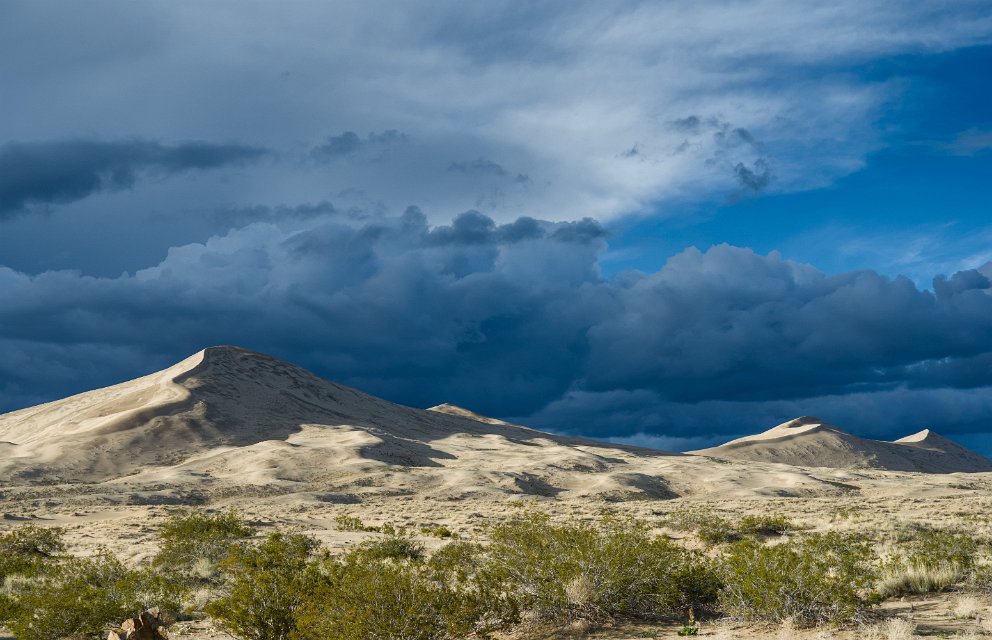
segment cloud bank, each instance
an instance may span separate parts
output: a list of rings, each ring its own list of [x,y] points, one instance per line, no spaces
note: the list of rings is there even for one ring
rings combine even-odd
[[[0,219],[15,214],[32,205],[64,204],[85,198],[99,191],[133,188],[140,172],[151,172],[163,175],[241,165],[257,159],[266,153],[265,149],[234,144],[222,145],[199,142],[191,142],[170,146],[148,141],[107,142],[77,140],[37,143],[8,143],[0,146]]]
[[[401,402],[424,406],[445,401],[563,431],[631,439],[639,434],[691,437],[703,428],[714,437],[766,427],[801,413],[815,413],[866,434],[897,435],[930,425],[949,433],[987,432],[992,410],[988,373],[992,364],[992,264],[935,279],[933,291],[921,290],[906,278],[889,278],[867,270],[828,276],[811,266],[729,245],[684,249],[655,273],[630,272],[604,278],[597,262],[605,246],[605,232],[597,221],[548,222],[526,217],[502,224],[473,210],[435,226],[414,206],[399,216],[370,215],[362,220],[325,204],[299,208],[300,216],[252,223],[204,242],[174,247],[160,264],[115,278],[93,278],[70,270],[29,275],[0,267],[0,377],[8,409],[142,373],[212,344],[240,344],[299,362],[325,376]]]

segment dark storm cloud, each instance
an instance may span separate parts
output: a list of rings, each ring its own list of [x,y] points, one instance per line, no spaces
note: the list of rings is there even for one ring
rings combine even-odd
[[[411,206],[402,216],[357,220],[328,208],[326,215],[302,216],[288,230],[260,221],[202,243],[173,248],[160,265],[117,278],[91,278],[69,271],[30,276],[0,267],[0,378],[8,409],[156,368],[209,344],[240,344],[299,362],[325,376],[403,402],[422,406],[448,401],[504,416],[530,417],[536,426],[623,437],[662,432],[674,437],[696,436],[708,423],[724,433],[735,428],[768,426],[806,412],[882,435],[930,426],[954,433],[978,430],[992,411],[988,369],[992,362],[992,298],[983,269],[936,279],[935,292],[919,289],[909,280],[866,271],[827,275],[810,266],[728,245],[677,253],[658,272],[603,278],[598,268],[605,232],[595,220],[555,223],[524,218],[503,225],[474,210],[459,215],[448,225],[430,226],[421,210]],[[104,346],[115,358],[100,364]],[[81,379],[76,371],[98,369]]]
[[[171,146],[149,141],[107,142],[75,140],[37,143],[8,143],[0,147],[0,217],[12,215],[31,205],[62,204],[82,199],[99,191],[131,188],[141,173],[146,171],[167,174],[240,165],[257,159],[266,153],[264,149],[234,144],[226,145],[192,142]]]
[[[734,171],[735,175],[742,186],[755,192],[759,192],[765,189],[770,182],[772,177],[770,168],[765,160],[759,158],[749,167],[743,163],[739,163],[735,166]]]
[[[363,149],[387,147],[391,145],[404,142],[408,139],[406,135],[396,130],[388,130],[381,133],[370,132],[364,139],[352,131],[346,131],[339,135],[329,136],[320,144],[312,148],[310,152],[312,158],[321,162],[325,162],[357,153]]]

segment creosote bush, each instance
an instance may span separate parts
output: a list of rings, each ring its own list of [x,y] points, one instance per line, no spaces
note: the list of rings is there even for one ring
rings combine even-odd
[[[7,576],[17,576],[32,577],[38,573],[47,565],[58,560],[57,556],[65,551],[65,545],[63,541],[64,530],[60,528],[46,528],[28,524],[8,533],[0,534],[0,585]]]
[[[107,627],[152,606],[159,606],[167,617],[175,615],[179,608],[178,592],[171,582],[149,572],[130,569],[106,551],[92,558],[66,558],[62,562],[46,566],[45,570],[34,578],[19,584],[5,623],[18,639],[96,638],[103,635]]]
[[[788,518],[780,515],[748,515],[735,522],[720,516],[707,509],[694,509],[684,508],[671,513],[666,523],[675,530],[693,532],[704,542],[711,545],[732,543],[748,537],[765,537],[782,535],[797,528]]]
[[[798,624],[807,625],[823,622],[839,622],[856,620],[881,599],[872,589],[877,579],[877,561],[869,544],[854,537],[832,532],[789,541],[774,545],[765,545],[753,540],[742,541],[728,547],[721,559],[724,585],[720,595],[721,609],[728,615],[746,620],[781,621],[791,619]]]
[[[224,576],[225,594],[207,606],[207,613],[220,621],[237,637],[250,640],[285,640],[298,637],[298,613],[312,593],[321,579],[314,557],[318,547],[317,540],[305,535],[273,533],[259,545],[236,544],[230,547],[228,556],[217,565]]]
[[[192,512],[178,511],[171,514],[167,522],[160,528],[160,549],[153,562],[155,566],[170,574],[181,574],[189,578],[204,578],[196,575],[198,566],[205,562],[208,574],[216,564],[227,555],[229,548],[234,542],[253,536],[256,530],[233,511],[214,515]]]
[[[651,535],[645,523],[608,516],[598,526],[585,523],[554,524],[545,514],[532,513],[509,523],[497,526],[491,531],[488,552],[492,569],[527,609],[540,621],[563,622],[580,619],[600,621],[618,618],[648,618],[684,616],[690,606],[705,610],[715,602],[720,583],[715,571],[701,555],[685,549],[664,538]]]

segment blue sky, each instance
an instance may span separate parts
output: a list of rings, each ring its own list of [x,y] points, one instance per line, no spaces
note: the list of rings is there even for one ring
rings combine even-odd
[[[893,439],[928,426],[992,455],[992,81],[992,6],[987,1],[799,4],[790,2],[485,2],[120,3],[7,2],[0,7],[0,412],[146,374],[211,344],[238,344],[292,360],[326,377],[417,407],[449,402],[547,429],[679,449],[708,445],[811,413],[862,435]]]

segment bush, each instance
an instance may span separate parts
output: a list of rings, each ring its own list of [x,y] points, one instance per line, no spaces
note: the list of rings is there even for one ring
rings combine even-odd
[[[353,553],[369,560],[381,560],[386,559],[397,560],[421,560],[424,556],[424,549],[423,545],[408,538],[396,536],[390,536],[384,539],[368,541],[357,547]]]
[[[871,590],[877,578],[877,562],[868,544],[838,533],[829,533],[769,546],[749,539],[730,546],[722,557],[725,585],[720,595],[720,602],[725,614],[742,619],[779,622],[790,618],[800,624],[856,620],[879,599]]]
[[[63,553],[66,547],[63,541],[64,529],[58,528],[45,528],[32,525],[25,525],[13,531],[0,535],[0,585],[7,576],[17,575],[31,577],[38,574],[43,567],[58,559],[57,555]]]
[[[159,606],[167,616],[178,611],[178,594],[169,582],[144,571],[131,570],[109,553],[103,552],[92,559],[69,558],[60,563],[47,567],[42,575],[19,585],[9,603],[7,625],[17,638],[26,640],[97,637],[105,633],[106,628],[153,606]]]
[[[686,550],[665,539],[652,536],[644,523],[608,517],[598,526],[581,523],[553,525],[545,514],[532,514],[516,521],[495,527],[490,534],[489,554],[493,573],[501,576],[526,608],[531,610],[540,621],[559,622],[580,619],[596,621],[618,618],[652,618],[684,615],[689,607],[704,608],[714,603],[719,586],[717,575],[698,554]]]
[[[442,640],[463,638],[473,633],[483,633],[516,621],[516,610],[503,594],[488,589],[473,575],[463,575],[460,580],[442,565],[413,561],[400,562],[386,557],[376,557],[358,549],[343,557],[328,560],[323,568],[326,576],[301,610],[298,626],[307,630],[308,636],[325,640]]]
[[[213,566],[226,556],[230,547],[234,542],[254,535],[255,529],[234,512],[211,515],[192,512],[179,511],[171,514],[168,520],[160,529],[160,549],[153,562],[157,566],[172,572],[191,573],[198,562],[205,561]]]
[[[667,525],[677,530],[694,532],[706,544],[723,544],[735,542],[747,537],[764,537],[781,535],[796,528],[794,524],[782,515],[763,516],[749,515],[742,518],[736,523],[705,509],[680,509],[670,514]]]
[[[796,528],[794,524],[786,517],[779,515],[761,516],[749,515],[742,518],[737,525],[737,529],[742,536],[755,536],[759,537],[780,536]]]
[[[206,611],[219,621],[237,637],[249,640],[287,640],[298,636],[298,612],[323,580],[314,557],[318,544],[315,539],[299,534],[286,535],[274,533],[258,546],[236,544],[230,547],[228,556],[217,565],[224,579],[224,596],[206,605]]]

